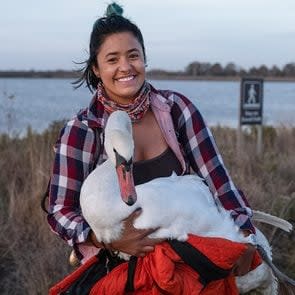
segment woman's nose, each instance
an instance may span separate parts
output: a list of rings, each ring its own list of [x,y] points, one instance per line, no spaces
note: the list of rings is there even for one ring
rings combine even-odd
[[[130,70],[131,69],[131,65],[129,60],[126,58],[122,58],[120,59],[119,70],[120,70],[125,72]]]

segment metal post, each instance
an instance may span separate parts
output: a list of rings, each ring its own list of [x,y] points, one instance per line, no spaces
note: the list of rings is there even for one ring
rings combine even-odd
[[[261,155],[263,150],[263,125],[258,125],[257,128],[257,155]]]
[[[236,144],[237,154],[239,158],[243,145],[243,139],[242,128],[240,124],[239,125],[237,129],[237,146]]]

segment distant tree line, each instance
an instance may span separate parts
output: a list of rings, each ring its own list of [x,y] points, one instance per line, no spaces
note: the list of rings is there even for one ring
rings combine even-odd
[[[223,66],[219,63],[213,63],[193,61],[187,66],[184,71],[179,71],[175,72],[160,70],[162,69],[148,71],[148,75],[152,77],[155,76],[173,76],[208,77],[238,77],[247,76],[266,77],[289,78],[295,78],[295,63],[289,63],[281,68],[275,65],[269,68],[265,64],[257,67],[252,67],[247,70],[233,63],[229,63]]]
[[[202,77],[238,77],[247,76],[283,78],[295,78],[295,62],[286,64],[281,68],[275,65],[268,67],[265,64],[257,67],[251,67],[247,70],[231,62],[223,66],[219,63],[200,62],[194,61],[187,65],[183,71],[168,71],[160,69],[154,69],[147,71],[147,75],[149,78],[158,77],[176,78],[189,77],[195,78]],[[45,78],[75,78],[79,75],[77,71],[58,70],[54,71],[37,71],[31,70],[29,71],[0,71],[0,77],[10,77]]]
[[[11,71],[0,71],[0,78],[15,78],[19,77],[24,78],[73,78],[78,77],[78,75],[77,71],[62,70],[48,71],[37,71],[33,70],[25,71],[18,71],[15,70]]]
[[[196,76],[244,76],[249,75],[253,76],[270,77],[295,77],[295,63],[289,63],[281,68],[275,65],[269,68],[265,64],[258,67],[252,67],[246,70],[240,67],[233,63],[227,63],[224,67],[219,63],[213,63],[215,64],[207,63],[203,63],[196,61],[191,63],[186,67],[185,72],[187,75]]]

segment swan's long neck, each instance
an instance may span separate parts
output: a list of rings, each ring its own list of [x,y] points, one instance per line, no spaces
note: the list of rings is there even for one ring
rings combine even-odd
[[[128,161],[132,158],[134,151],[134,145],[132,133],[132,128],[131,121],[127,113],[122,111],[114,111],[110,116],[107,122],[105,130],[105,147],[108,158],[112,161],[115,166],[116,164],[116,157],[114,151],[114,149],[123,157]]]
[[[134,144],[132,134],[132,128],[131,121],[127,113],[120,111],[116,111],[110,115],[106,126],[105,133],[105,148],[108,156],[110,160],[116,168],[120,188],[121,192],[121,196],[124,202],[129,205],[133,205],[136,201],[136,196],[132,170],[132,158],[134,151]]]

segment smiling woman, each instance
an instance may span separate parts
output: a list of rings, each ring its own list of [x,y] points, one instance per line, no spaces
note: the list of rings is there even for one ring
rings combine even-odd
[[[145,80],[145,66],[143,50],[139,42],[133,34],[128,32],[123,32],[111,35],[107,37],[98,52],[97,56],[96,65],[92,67],[95,74],[102,82],[107,95],[113,100],[123,104],[131,103],[137,95]]]
[[[107,158],[104,148],[105,128],[110,114],[118,110],[124,110],[130,117],[134,144],[133,155],[135,185],[145,183],[155,178],[169,176],[174,172],[178,175],[196,173],[203,178],[210,191],[215,202],[222,205],[231,215],[244,234],[255,232],[250,219],[252,213],[246,199],[233,183],[224,165],[212,135],[197,108],[184,95],[168,90],[157,90],[145,80],[145,49],[142,35],[137,26],[122,16],[114,13],[111,9],[111,14],[97,20],[94,24],[90,39],[89,57],[82,72],[81,78],[76,82],[78,87],[85,83],[91,91],[95,93],[89,107],[79,112],[75,118],[68,122],[62,130],[55,146],[56,155],[51,179],[49,196],[50,202],[48,220],[52,229],[73,247],[79,260],[84,263],[105,247],[105,251],[120,251],[138,257],[145,257],[156,249],[161,240],[149,238],[149,235],[158,229],[136,229],[133,224],[140,211],[135,211],[125,220],[122,235],[108,244],[97,237],[81,213],[80,200],[81,187],[85,179],[97,165],[101,165]],[[236,261],[235,270],[237,274],[241,275],[249,271],[254,251],[249,245],[249,250]],[[100,178],[104,179],[105,175],[101,173]]]

